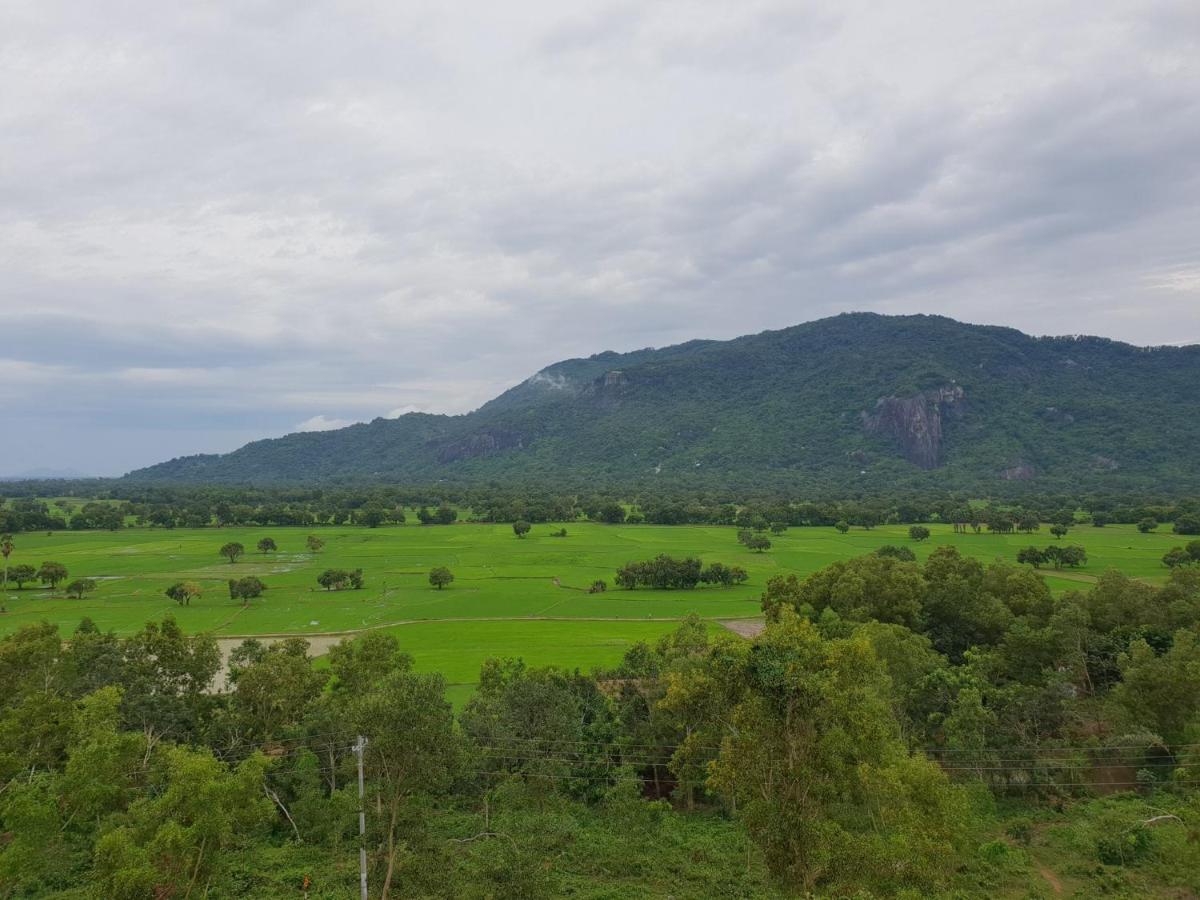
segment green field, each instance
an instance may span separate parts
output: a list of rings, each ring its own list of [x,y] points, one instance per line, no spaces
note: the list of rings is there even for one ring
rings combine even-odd
[[[567,538],[549,536],[560,525],[537,525],[526,539],[515,538],[509,525],[406,526],[320,529],[326,545],[317,555],[305,551],[306,528],[160,529],[18,535],[9,566],[55,559],[68,567],[71,576],[97,579],[97,591],[80,601],[35,585],[5,593],[0,635],[45,618],[69,633],[85,615],[102,628],[126,634],[170,613],[189,631],[209,631],[220,637],[272,634],[322,635],[391,625],[423,669],[444,671],[451,683],[471,683],[482,660],[493,655],[521,655],[531,663],[589,667],[614,662],[631,642],[669,631],[673,621],[693,612],[710,619],[757,616],[758,598],[769,576],[810,573],[836,560],[861,555],[887,543],[910,545],[921,559],[940,544],[951,544],[980,559],[1014,559],[1020,547],[1054,541],[1045,531],[1034,535],[954,534],[948,526],[931,526],[932,539],[918,545],[908,540],[906,526],[886,526],[839,535],[833,528],[795,528],[772,538],[774,547],[763,555],[749,552],[737,542],[734,528],[689,526],[613,526],[567,522]],[[1087,568],[1046,576],[1055,592],[1084,586],[1109,567],[1154,582],[1167,577],[1160,556],[1183,540],[1168,533],[1143,535],[1131,526],[1076,527],[1064,540],[1087,548]],[[611,588],[614,569],[627,562],[659,554],[686,555],[743,566],[751,575],[747,585],[676,592]],[[367,586],[360,591],[327,592],[316,585],[316,574],[326,568],[363,568]],[[227,578],[255,574],[270,586],[265,596],[245,607],[227,597]],[[163,593],[176,580],[197,580],[205,592],[188,607],[179,607]],[[428,586],[427,571],[442,564],[454,572],[455,582],[441,592]],[[243,543],[248,553],[235,565],[219,557],[218,548],[229,540]],[[272,536],[281,549],[267,556],[254,551],[258,539]],[[607,594],[587,594],[584,588],[601,577],[611,583]]]

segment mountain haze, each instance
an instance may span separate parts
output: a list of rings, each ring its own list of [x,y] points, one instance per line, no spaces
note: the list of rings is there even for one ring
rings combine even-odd
[[[725,341],[698,341],[622,354],[611,352],[554,363],[467,415],[410,414],[326,432],[302,433],[253,442],[229,454],[186,456],[131,473],[127,479],[183,483],[277,483],[367,481],[531,482],[581,486],[665,483],[842,490],[934,486],[981,490],[1026,482],[1044,487],[1194,489],[1200,482],[1200,346],[1143,348],[1095,337],[1034,338],[1013,329],[965,324],[937,316],[888,316],[854,313]]]

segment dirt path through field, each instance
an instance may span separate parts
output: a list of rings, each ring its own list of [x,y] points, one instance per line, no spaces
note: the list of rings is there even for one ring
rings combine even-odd
[[[1048,882],[1055,895],[1062,895],[1064,892],[1063,885],[1054,872],[1042,864],[1037,863],[1037,867],[1040,875]]]
[[[765,628],[765,621],[761,619],[734,619],[730,620],[717,620],[720,625],[733,632],[748,639],[752,639],[762,632]]]

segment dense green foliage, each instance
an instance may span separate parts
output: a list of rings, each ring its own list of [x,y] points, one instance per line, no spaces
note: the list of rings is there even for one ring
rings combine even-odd
[[[1033,338],[1010,329],[967,325],[940,317],[851,314],[724,342],[704,341],[626,354],[607,353],[554,364],[474,412],[460,417],[411,414],[335,430],[254,442],[230,454],[184,457],[130,475],[140,482],[308,483],[334,480],[485,483],[494,479],[527,484],[777,486],[813,491],[890,491],[902,486],[946,486],[987,492],[1004,479],[1030,480],[1039,488],[1200,487],[1200,469],[1192,449],[1200,440],[1200,419],[1187,415],[1200,374],[1200,347],[1139,348],[1099,338]]]
[[[1200,890],[1200,585],[1200,570],[1179,569],[1159,588],[1111,572],[1091,588],[1054,600],[1038,574],[1003,563],[983,564],[942,546],[920,564],[869,553],[800,578],[773,579],[762,598],[772,623],[753,642],[712,630],[694,617],[655,641],[635,643],[615,666],[591,675],[500,658],[485,662],[473,697],[455,715],[441,675],[419,672],[397,637],[379,631],[334,645],[324,666],[311,665],[305,640],[245,641],[229,656],[225,690],[209,690],[223,662],[212,637],[186,635],[170,617],[122,639],[85,621],[66,642],[52,625],[29,625],[0,641],[0,896],[148,898],[185,895],[331,898],[352,895],[357,873],[355,743],[362,734],[369,876],[372,896],[516,897],[785,896],[808,891],[837,896],[1027,896],[1033,884],[1063,882],[1079,892],[1169,897]]]

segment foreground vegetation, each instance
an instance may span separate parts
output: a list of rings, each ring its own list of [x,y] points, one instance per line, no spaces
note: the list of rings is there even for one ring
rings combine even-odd
[[[1092,587],[1054,599],[1037,572],[1002,562],[985,565],[944,546],[919,563],[875,553],[838,562],[805,578],[774,577],[760,599],[770,624],[751,642],[691,618],[656,640],[635,642],[616,663],[590,675],[498,657],[484,662],[475,694],[454,714],[442,675],[418,672],[398,635],[379,630],[334,646],[323,666],[313,667],[306,641],[242,642],[229,659],[228,691],[209,689],[222,661],[213,636],[187,634],[170,618],[121,638],[86,621],[65,640],[53,625],[27,625],[0,643],[0,872],[0,895],[133,898],[202,896],[345,897],[356,889],[357,809],[364,807],[371,896],[535,897],[750,896],[1050,896],[1056,894],[1180,897],[1200,890],[1200,572],[1177,568],[1159,588],[1110,572]],[[366,792],[361,802],[354,773],[361,746]]]

